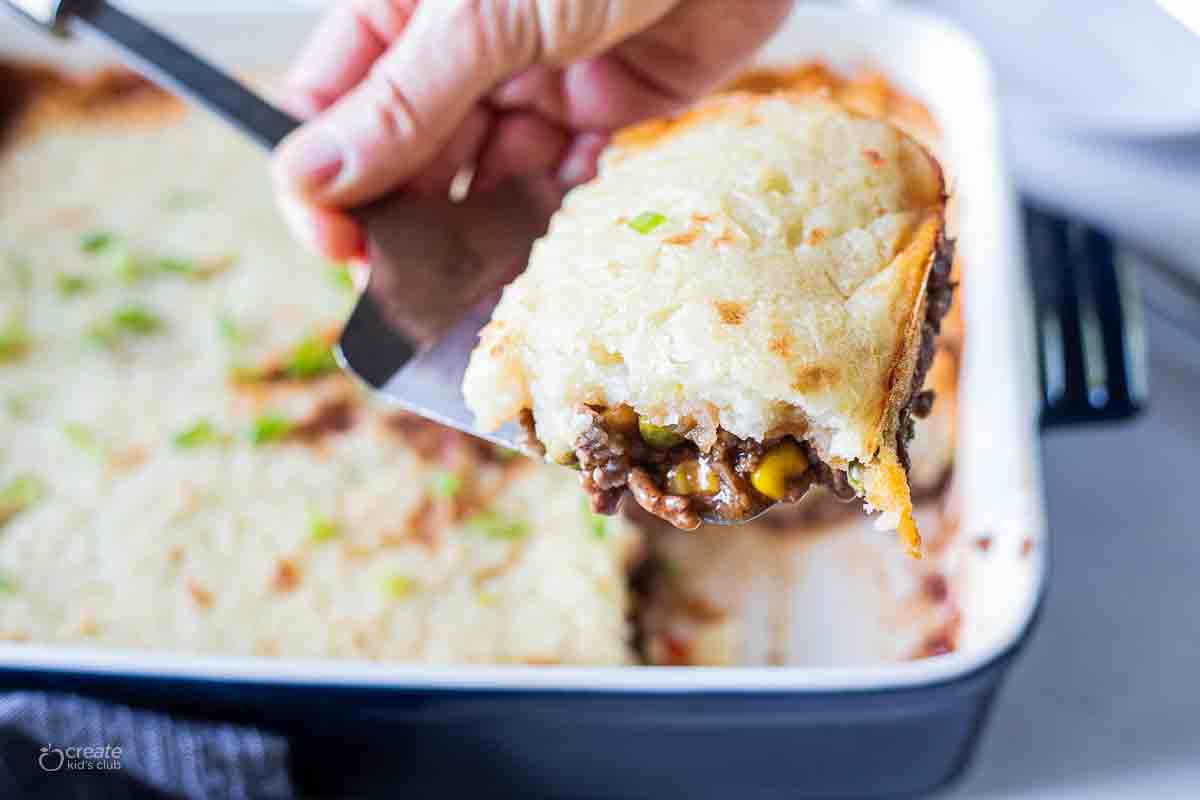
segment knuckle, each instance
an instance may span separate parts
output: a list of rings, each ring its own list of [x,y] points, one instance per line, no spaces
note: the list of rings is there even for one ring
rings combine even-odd
[[[412,139],[420,137],[424,127],[416,112],[415,108],[404,87],[405,76],[395,74],[384,60],[376,64],[364,85],[368,118],[386,137]]]
[[[537,0],[455,0],[452,10],[454,29],[463,32],[476,52],[498,69],[511,69],[535,62],[540,52],[540,27],[541,11]]]
[[[414,12],[418,0],[342,0],[345,9],[362,28],[387,40],[398,37]]]

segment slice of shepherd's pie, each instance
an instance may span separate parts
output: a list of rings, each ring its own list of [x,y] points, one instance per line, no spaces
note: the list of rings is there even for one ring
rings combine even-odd
[[[695,528],[704,516],[734,521],[750,517],[775,502],[798,500],[814,483],[827,485],[843,496],[861,496],[887,527],[898,529],[911,553],[918,554],[920,539],[912,517],[906,453],[912,402],[932,355],[933,340],[949,301],[950,245],[944,235],[945,198],[941,168],[923,148],[896,128],[817,98],[783,93],[718,95],[681,116],[644,123],[619,133],[603,156],[597,179],[572,191],[533,250],[527,271],[507,288],[474,353],[463,384],[467,403],[486,429],[520,417],[557,463],[577,464],[596,511],[613,512],[626,488],[643,507],[683,529]]]

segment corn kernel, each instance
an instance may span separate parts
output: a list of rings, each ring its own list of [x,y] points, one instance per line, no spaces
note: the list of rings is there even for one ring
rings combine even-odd
[[[799,445],[790,439],[777,444],[767,452],[751,475],[751,483],[760,493],[773,500],[782,500],[786,495],[789,481],[803,474],[808,469],[809,464]]]
[[[676,465],[668,471],[667,480],[667,486],[668,492],[675,495],[688,496],[698,494],[714,495],[720,488],[718,479],[714,471],[696,460],[689,460]]]
[[[686,469],[686,465],[678,465],[670,469],[667,476],[667,489],[670,494],[684,496],[689,496],[693,494],[695,490],[695,485],[693,477],[690,471]]]
[[[604,414],[604,419],[607,426],[610,430],[617,431],[631,431],[638,423],[638,416],[634,410],[629,406],[624,404],[608,409]]]

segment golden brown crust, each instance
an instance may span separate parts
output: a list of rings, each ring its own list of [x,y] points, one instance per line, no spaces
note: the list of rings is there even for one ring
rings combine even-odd
[[[31,135],[47,125],[82,119],[103,121],[108,124],[132,123],[141,124],[161,122],[179,113],[183,107],[180,102],[145,79],[125,69],[116,67],[76,74],[52,67],[28,62],[0,60],[0,144],[18,136]]]
[[[921,153],[937,165],[925,148],[935,147],[940,131],[927,107],[896,88],[878,70],[865,70],[848,78],[839,75],[819,61],[796,66],[759,68],[744,74],[726,88],[731,91],[760,94],[784,91],[822,96],[865,115],[887,120],[909,133],[922,143]],[[868,476],[868,502],[877,507],[910,509],[901,518],[899,531],[912,552],[919,546],[919,538],[911,518],[911,498],[903,462],[891,445],[904,421],[905,405],[895,387],[910,383],[918,366],[919,349],[908,346],[890,373],[886,394],[887,402],[880,412],[884,420],[880,459],[882,469],[874,477]],[[934,259],[947,256],[949,246],[944,221],[947,206],[945,179],[939,164],[937,171],[939,201],[937,225],[927,220],[915,228],[914,239],[905,249],[912,257],[923,256],[918,263],[905,268],[905,276],[927,275]],[[906,327],[903,341],[911,343],[921,337],[926,310],[926,280],[905,283],[906,291],[920,293],[919,302],[913,304],[913,313],[904,322]],[[946,347],[956,353],[960,345],[962,329],[960,304],[955,299],[946,318]],[[961,265],[957,257],[953,261],[952,281],[957,282]],[[916,187],[918,192],[929,191],[931,187]],[[906,174],[920,174],[920,170],[906,170]]]
[[[721,116],[726,113],[725,105],[718,103],[707,103],[679,114],[650,120],[623,128],[614,135],[612,141],[614,145],[629,152],[634,152],[648,148],[709,119]]]
[[[914,98],[895,88],[880,71],[872,69],[862,70],[849,77],[840,75],[818,60],[795,66],[757,68],[743,74],[726,87],[726,91],[742,91],[754,93],[768,93],[784,90],[824,96],[842,105],[869,116],[888,120],[927,143],[941,135],[940,131],[927,107]]]
[[[856,96],[855,82],[837,79],[827,72],[816,72],[810,66],[795,70],[780,70],[764,69],[750,72],[704,102],[677,114],[655,118],[623,128],[613,135],[612,144],[627,154],[637,152],[660,144],[667,139],[712,119],[741,113],[743,125],[752,126],[761,123],[747,97],[765,94],[796,95],[827,100],[856,116],[880,119],[895,123],[894,114],[902,115],[902,119],[928,120],[928,129],[935,130],[927,111],[922,114],[915,110],[925,108],[914,102],[902,103],[898,92],[886,96],[887,102],[869,103]],[[865,159],[874,160],[870,154],[864,153]]]

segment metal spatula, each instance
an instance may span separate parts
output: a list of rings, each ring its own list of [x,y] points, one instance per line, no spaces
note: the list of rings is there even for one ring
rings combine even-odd
[[[398,193],[353,212],[367,232],[370,280],[344,328],[338,346],[339,362],[389,401],[412,412],[515,449],[521,445],[518,427],[512,423],[493,433],[479,431],[464,404],[459,386],[478,332],[488,319],[498,288],[524,268],[532,242],[544,232],[549,217],[561,202],[561,191],[549,177],[514,180],[482,195],[473,194],[462,202]],[[299,124],[240,83],[143,22],[103,0],[1,0],[55,35],[78,33],[97,37],[114,46],[130,65],[158,83],[211,110],[270,150]]]

